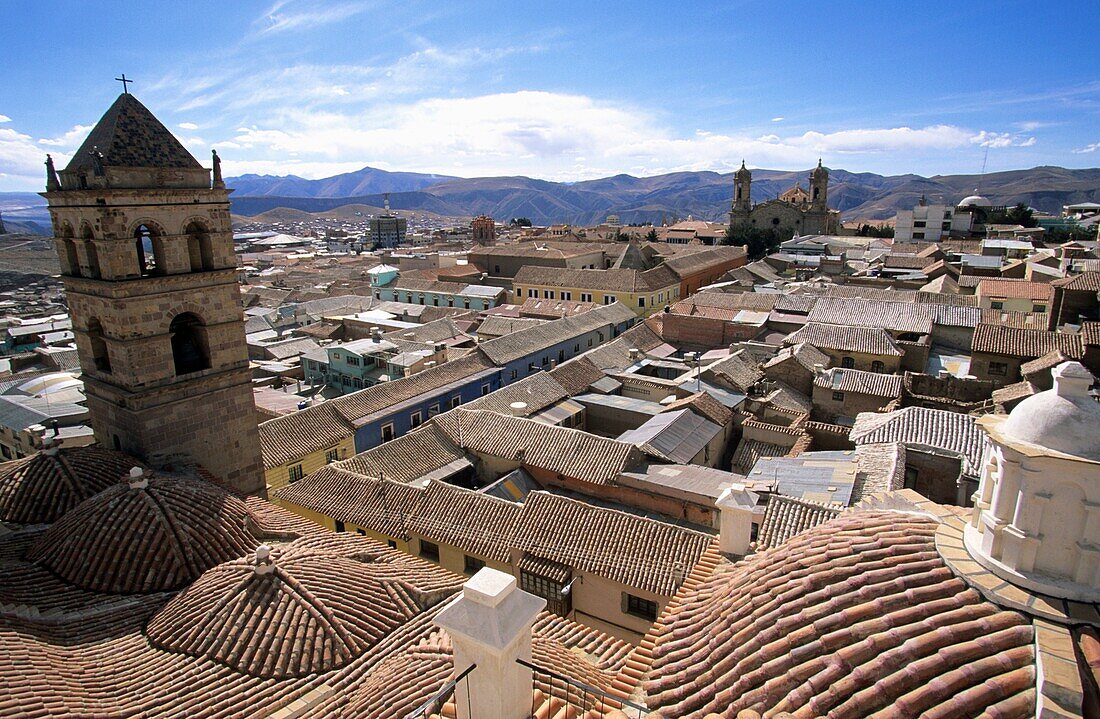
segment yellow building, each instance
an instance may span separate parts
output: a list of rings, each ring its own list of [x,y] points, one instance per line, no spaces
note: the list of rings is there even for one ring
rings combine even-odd
[[[581,269],[528,266],[521,268],[514,277],[511,301],[519,305],[529,298],[590,302],[601,304],[622,303],[643,318],[680,299],[681,278],[664,263],[647,270],[618,268],[606,269]]]
[[[266,486],[269,492],[286,486],[332,462],[348,458],[355,454],[354,439],[354,429],[330,403],[324,403],[293,414],[260,423],[259,428]]]

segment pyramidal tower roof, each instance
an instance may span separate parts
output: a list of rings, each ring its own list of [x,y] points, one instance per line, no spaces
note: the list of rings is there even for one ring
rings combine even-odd
[[[65,172],[94,169],[93,151],[97,151],[103,155],[102,165],[106,167],[175,168],[202,170],[201,166],[172,133],[139,101],[132,94],[122,93],[102,117],[82,144],[66,168]]]

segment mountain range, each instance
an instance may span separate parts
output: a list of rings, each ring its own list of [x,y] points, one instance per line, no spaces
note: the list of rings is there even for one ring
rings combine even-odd
[[[244,175],[225,179],[234,191],[230,199],[233,214],[251,217],[280,207],[318,214],[350,205],[383,206],[383,193],[390,193],[391,208],[454,217],[488,215],[502,221],[523,216],[540,225],[559,223],[589,225],[601,222],[610,214],[616,214],[624,224],[689,218],[725,222],[732,197],[733,173],[679,172],[647,177],[621,175],[580,182],[555,182],[519,176],[464,178],[433,174],[388,171],[367,167],[357,171],[315,180],[294,176]],[[834,169],[829,174],[828,205],[841,211],[845,220],[876,220],[892,218],[898,210],[912,208],[923,195],[931,202],[955,203],[978,190],[998,206],[1022,202],[1038,210],[1057,214],[1065,204],[1100,200],[1100,168],[1080,169],[1045,166],[980,175],[940,175],[927,178],[913,174],[887,176]],[[18,222],[27,228],[50,225],[43,199],[32,193],[0,193],[0,208],[6,221]],[[809,170],[787,171],[753,169],[752,199],[758,202],[775,197],[798,182],[807,188]]]
[[[234,214],[252,216],[280,206],[315,213],[350,204],[382,206],[382,193],[390,192],[391,208],[453,216],[488,215],[500,220],[526,216],[536,224],[567,223],[585,225],[600,223],[610,214],[617,214],[623,223],[659,222],[663,219],[688,218],[724,221],[729,211],[733,185],[733,173],[679,172],[640,178],[622,174],[594,180],[570,183],[516,177],[460,178],[414,173],[393,173],[367,167],[359,171],[317,180],[251,175],[226,179],[228,185],[237,189],[231,197]],[[841,210],[845,219],[887,219],[916,204],[923,195],[931,202],[955,203],[978,190],[996,205],[1022,202],[1040,211],[1058,213],[1065,204],[1100,200],[1100,169],[1069,169],[1047,166],[979,175],[943,175],[928,178],[913,174],[888,176],[835,169],[830,172],[829,206]],[[784,171],[753,169],[752,199],[758,202],[775,197],[798,182],[807,188],[809,171]]]

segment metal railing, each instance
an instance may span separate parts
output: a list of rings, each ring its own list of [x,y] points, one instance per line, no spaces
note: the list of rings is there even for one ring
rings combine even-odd
[[[651,712],[648,708],[579,681],[528,662],[522,659],[516,659],[517,663],[533,671],[533,689],[542,689],[547,701],[557,698],[578,709],[577,716],[581,716],[586,712],[599,704],[606,709],[618,709],[628,716],[643,719]],[[531,718],[535,716],[538,708],[533,690]]]
[[[459,674],[446,683],[431,697],[407,715],[404,719],[425,719],[434,714],[442,715],[444,707],[448,701],[452,699],[459,684],[467,680],[467,676],[476,668],[477,664],[472,664]],[[467,690],[467,716],[471,716],[471,712],[469,692]]]

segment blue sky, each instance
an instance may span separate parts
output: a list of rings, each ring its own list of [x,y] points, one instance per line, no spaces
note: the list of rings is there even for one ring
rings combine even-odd
[[[228,175],[250,172],[320,177],[364,167],[475,176],[517,174],[556,180],[581,180],[623,172],[641,176],[679,170],[732,170],[745,158],[752,167],[804,169],[821,157],[829,167],[889,174],[977,173],[988,153],[988,171],[1052,164],[1073,167],[1100,166],[1100,45],[1088,25],[1094,3],[980,2],[927,3],[735,0],[720,2],[516,2],[297,0],[269,2],[8,2],[4,7],[3,90],[0,94],[0,190],[40,190],[45,151],[63,164],[121,89],[112,79],[122,72],[138,80],[131,90],[203,161],[216,146]]]

